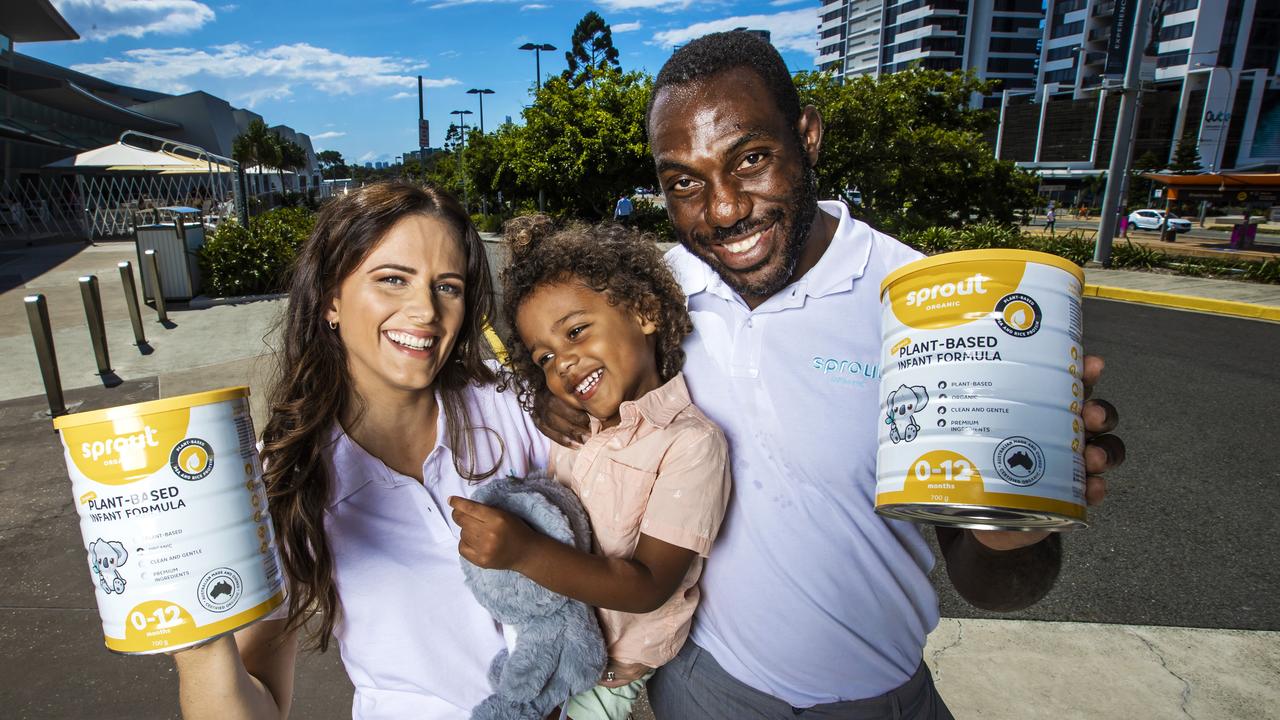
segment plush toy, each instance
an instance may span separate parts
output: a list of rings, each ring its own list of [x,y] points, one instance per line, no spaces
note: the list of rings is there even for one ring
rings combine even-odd
[[[473,709],[472,720],[543,720],[551,711],[570,697],[593,687],[600,679],[607,662],[606,648],[592,607],[546,589],[516,571],[482,569],[462,559],[466,583],[482,606],[499,622],[516,630],[515,650],[499,652],[490,666],[489,681],[495,692]],[[587,516],[576,496],[553,478],[539,472],[524,479],[512,477],[494,480],[478,489],[472,500],[515,514],[539,532],[584,551],[590,551],[590,531]]]

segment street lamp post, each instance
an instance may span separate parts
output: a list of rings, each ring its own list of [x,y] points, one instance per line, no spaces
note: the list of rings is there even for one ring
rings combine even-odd
[[[459,169],[462,174],[462,179],[464,198],[464,206],[469,214],[469,196],[467,179],[465,173],[465,151],[466,131],[465,116],[473,113],[469,110],[453,110],[450,114],[459,116],[459,123],[461,135],[459,149]]]
[[[540,51],[554,51],[558,48],[550,44],[525,43],[518,49],[525,50],[531,50],[535,52],[536,73],[536,86],[539,91],[541,87],[540,56]]]
[[[487,94],[494,94],[493,89],[482,89],[472,88],[467,91],[467,94],[477,95],[479,100],[479,130],[483,136],[484,133],[483,108],[483,97]]]

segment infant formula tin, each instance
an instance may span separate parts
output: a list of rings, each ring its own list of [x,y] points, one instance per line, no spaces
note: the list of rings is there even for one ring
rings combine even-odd
[[[244,626],[268,614],[285,600],[281,571],[258,458],[246,387],[237,387],[58,417],[53,426],[60,432],[107,647],[124,655],[166,652],[192,646]]]
[[[1082,270],[1068,261],[1050,254],[1017,250],[978,250],[942,254],[911,263],[890,274],[882,283],[882,400],[878,439],[876,511],[894,518],[973,529],[1060,530],[1085,526],[1082,354]]]

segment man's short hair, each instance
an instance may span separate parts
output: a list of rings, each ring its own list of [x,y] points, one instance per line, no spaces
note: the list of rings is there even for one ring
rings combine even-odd
[[[669,86],[677,86],[705,79],[726,71],[741,67],[750,69],[763,81],[773,97],[776,106],[788,124],[794,126],[801,116],[801,103],[790,73],[780,55],[771,43],[751,33],[740,31],[730,31],[711,34],[701,37],[678,49],[664,65],[657,76],[645,115],[647,127],[654,102],[660,90]]]

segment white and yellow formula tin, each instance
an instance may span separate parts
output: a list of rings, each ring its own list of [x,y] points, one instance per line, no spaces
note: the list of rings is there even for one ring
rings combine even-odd
[[[882,399],[878,438],[877,511],[890,517],[972,529],[1067,529],[1085,526],[1082,402],[1082,270],[1067,260],[1050,254],[1018,250],[977,250],[942,254],[911,263],[890,274],[882,283]]]
[[[246,387],[236,387],[59,417],[53,423],[61,435],[107,647],[125,655],[167,652],[192,646],[261,619],[285,600],[274,531],[269,516]]]

